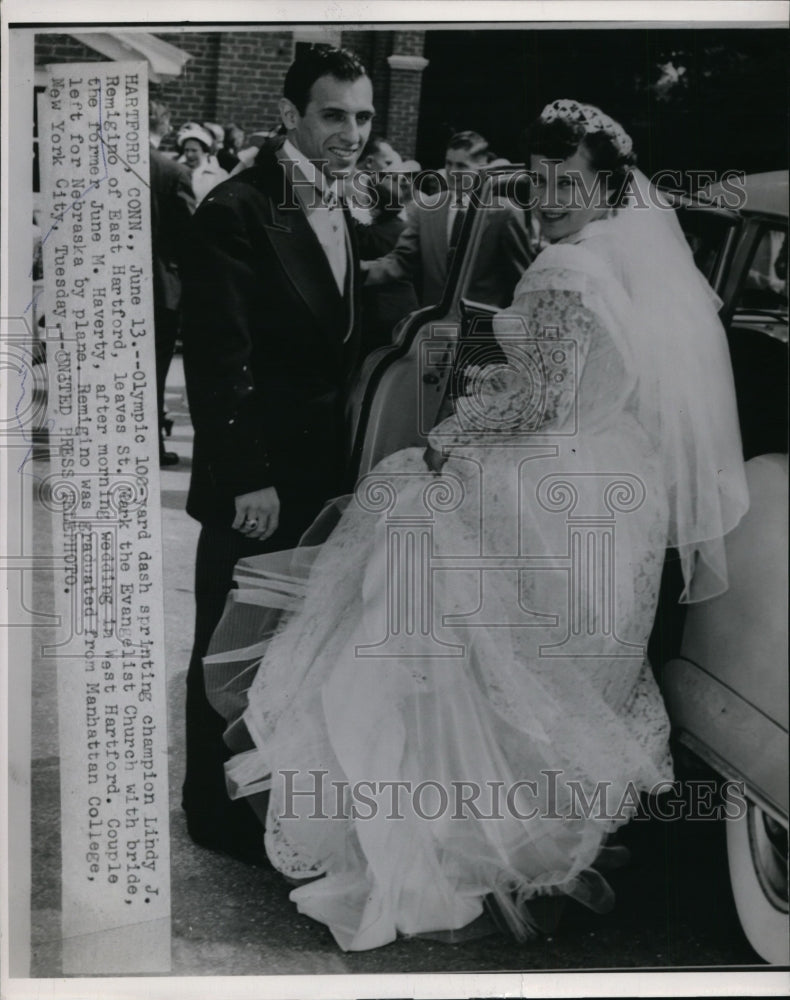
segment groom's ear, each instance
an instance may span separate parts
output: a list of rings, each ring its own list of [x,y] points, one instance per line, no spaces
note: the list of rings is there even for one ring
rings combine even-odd
[[[301,116],[295,104],[288,98],[282,97],[279,102],[279,111],[281,120],[287,131],[291,131],[298,126]]]

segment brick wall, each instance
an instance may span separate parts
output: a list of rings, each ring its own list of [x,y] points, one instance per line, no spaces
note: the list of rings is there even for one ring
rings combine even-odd
[[[425,38],[425,31],[397,31],[393,33],[393,44],[392,51],[399,54],[423,56],[424,52]]]
[[[191,119],[211,120],[216,110],[218,34],[211,32],[176,32],[158,34],[160,38],[188,52],[192,57],[186,64],[180,77],[162,84],[150,84],[150,92],[171,106],[174,123],[179,124]],[[57,34],[37,33],[35,43],[35,63],[38,68],[54,62],[108,61],[104,56],[67,35]]]
[[[221,36],[215,32],[173,32],[161,33],[157,36],[189,53],[192,57],[185,65],[179,77],[161,84],[150,83],[150,94],[167,103],[171,109],[173,123],[176,128],[188,120],[215,120],[217,103],[218,54]],[[38,68],[54,62],[108,61],[104,56],[67,35],[37,33],[34,48],[35,63]],[[172,136],[169,143],[165,140],[162,149],[173,148]]]
[[[412,159],[415,154],[417,131],[417,112],[419,108],[421,85],[421,74],[413,70],[392,69],[390,77],[390,92],[388,120],[388,135],[393,146],[404,159]]]
[[[389,105],[390,83],[390,69],[386,58],[392,53],[392,32],[382,31],[373,33],[373,49],[368,69],[372,80],[374,91],[374,105],[376,109],[376,117],[374,121],[374,129],[377,133],[389,136]]]
[[[293,56],[293,40],[291,32],[177,32],[157,32],[157,36],[193,56],[186,63],[180,76],[160,84],[150,84],[150,93],[170,106],[174,128],[189,120],[228,122],[233,120],[248,132],[278,123],[277,102],[281,95],[284,76]],[[35,61],[38,67],[52,62],[105,61],[105,57],[67,35],[38,34],[35,45]],[[162,144],[165,149],[173,145],[172,139]]]
[[[422,70],[415,68],[404,69],[389,67],[388,101],[388,134],[395,149],[406,159],[413,158],[415,154],[422,83]],[[412,56],[424,56],[425,31],[409,31],[407,32],[394,32],[392,39],[392,54]]]
[[[215,32],[173,32],[169,33],[158,33],[157,37],[189,53],[192,57],[186,63],[180,76],[161,84],[152,84],[150,88],[151,95],[168,104],[172,114],[172,123],[175,129],[189,120],[216,121],[218,63],[217,59],[220,43],[220,34]],[[162,148],[167,148],[168,144],[164,143]]]
[[[341,47],[349,50],[356,54],[370,72],[373,50],[372,37],[372,33],[368,31],[343,31],[341,34]]]
[[[39,32],[35,35],[34,50],[34,59],[36,68],[42,68],[48,64],[62,62],[86,62],[105,61],[105,57],[68,35],[43,33]]]
[[[223,32],[219,49],[216,100],[216,120],[224,125],[232,121],[248,132],[276,127],[279,123],[278,105],[286,72],[293,58],[294,46],[292,34],[288,32],[253,33],[249,32]]]

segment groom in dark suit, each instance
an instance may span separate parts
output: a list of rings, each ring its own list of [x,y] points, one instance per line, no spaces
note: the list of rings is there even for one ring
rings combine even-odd
[[[245,801],[230,802],[225,791],[223,765],[229,754],[222,740],[224,721],[206,701],[201,663],[232,583],[232,569],[239,558],[294,546],[326,501],[344,490],[344,399],[356,360],[359,272],[353,225],[339,195],[343,177],[351,172],[369,135],[373,113],[371,81],[357,57],[343,50],[312,47],[293,62],[286,76],[280,110],[286,137],[281,143],[263,146],[253,166],[214,188],[195,213],[184,284],[184,359],[188,397],[195,433],[192,475],[186,510],[202,524],[197,554],[195,640],[187,678],[187,766],[182,798],[190,835],[197,843],[256,863],[264,860],[260,825]]]

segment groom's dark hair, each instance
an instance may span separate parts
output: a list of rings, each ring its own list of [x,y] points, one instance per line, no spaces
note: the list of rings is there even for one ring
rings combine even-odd
[[[351,82],[367,74],[366,68],[355,54],[348,50],[324,45],[310,45],[296,56],[285,77],[283,95],[295,105],[300,115],[303,115],[309,102],[311,89],[316,80],[324,76],[331,76],[339,80]]]

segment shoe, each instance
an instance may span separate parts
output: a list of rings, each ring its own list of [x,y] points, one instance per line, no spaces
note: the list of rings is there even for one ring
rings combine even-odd
[[[539,896],[526,901],[525,906],[530,920],[540,934],[550,935],[557,929],[567,904],[568,897],[559,896]]]
[[[266,854],[263,841],[264,828],[247,804],[236,802],[217,809],[213,813],[184,811],[188,835],[197,846],[226,855],[254,867],[272,867]],[[240,805],[245,807],[239,810]]]
[[[180,459],[178,454],[174,452],[161,451],[159,461],[160,467],[172,466],[179,463]]]
[[[263,844],[263,831],[261,830],[260,844],[249,843],[239,840],[228,834],[214,835],[199,834],[189,831],[190,838],[196,845],[208,850],[225,855],[252,867],[267,868],[273,867],[266,854]]]

